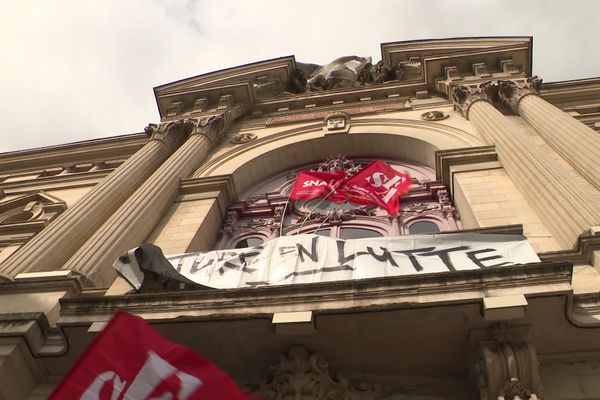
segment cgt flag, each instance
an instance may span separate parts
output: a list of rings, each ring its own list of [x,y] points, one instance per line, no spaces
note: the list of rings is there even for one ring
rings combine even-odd
[[[149,400],[153,399],[192,400],[248,400],[228,376],[209,361],[187,347],[168,341],[146,323],[143,319],[124,312],[118,312],[90,346],[86,352],[59,384],[50,397],[51,400]]]

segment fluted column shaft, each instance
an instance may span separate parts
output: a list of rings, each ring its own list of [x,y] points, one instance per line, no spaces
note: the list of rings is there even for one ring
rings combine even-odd
[[[43,230],[24,245],[0,265],[0,274],[14,276],[21,272],[48,271],[59,269],[69,258],[110,216],[133,192],[181,143],[184,138],[176,124],[172,123],[153,133],[150,141],[134,154]]]
[[[223,130],[224,122],[223,116],[215,116],[200,120],[185,143],[154,172],[114,213],[65,264],[62,268],[76,271],[87,276],[91,283],[102,286],[109,285],[116,275],[112,265],[118,256],[143,242],[162,217],[177,194],[181,179],[187,177],[201,164],[212,148],[215,134]]]
[[[499,81],[499,92],[501,99],[532,126],[537,130],[541,137],[549,144],[579,172],[596,187],[600,189],[600,134],[538,96],[536,88],[532,86],[530,82],[518,83],[511,81]]]
[[[467,105],[463,110],[487,142],[496,146],[497,153],[506,171],[549,229],[564,247],[573,247],[579,235],[600,222],[600,209],[593,207],[594,201],[600,202],[600,197],[585,192],[571,182],[566,173],[552,162],[529,137],[509,128],[510,123],[490,102],[480,99],[473,100],[474,95],[463,93],[463,98],[470,98]],[[455,96],[455,102],[460,100],[459,96]]]

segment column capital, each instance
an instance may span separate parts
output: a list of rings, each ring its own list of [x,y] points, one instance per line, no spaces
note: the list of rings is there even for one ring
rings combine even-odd
[[[151,140],[159,141],[166,146],[170,153],[172,153],[183,144],[187,138],[189,130],[186,126],[183,119],[174,121],[164,122],[158,124],[150,123],[144,128],[144,132],[149,136]]]
[[[520,101],[527,95],[539,95],[539,90],[542,83],[542,79],[536,76],[525,79],[498,80],[498,95],[501,101],[509,107],[513,112],[518,113],[518,109],[517,108]]]
[[[454,109],[461,112],[465,118],[469,119],[468,114],[472,104],[478,101],[485,101],[492,103],[497,96],[497,86],[492,80],[478,84],[470,85],[458,85],[452,87],[452,97]]]
[[[222,139],[223,133],[226,127],[226,117],[222,114],[218,114],[216,115],[186,119],[184,122],[190,131],[190,136],[195,135],[201,135],[207,138],[211,143],[214,146]]]

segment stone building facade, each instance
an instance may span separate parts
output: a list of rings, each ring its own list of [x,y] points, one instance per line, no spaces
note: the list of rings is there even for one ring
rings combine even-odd
[[[117,309],[142,316],[168,338],[191,347],[213,360],[242,386],[269,399],[357,399],[420,400],[465,399],[600,399],[600,78],[543,84],[532,72],[532,39],[528,37],[487,37],[383,43],[379,64],[362,57],[341,57],[324,66],[297,62],[293,56],[258,62],[177,81],[154,88],[161,121],[136,134],[0,154],[0,399],[44,399]],[[541,261],[528,264],[441,273],[241,289],[199,289],[156,277],[136,291],[114,270],[113,263],[124,252],[148,241],[169,254],[244,247],[301,232],[345,239],[458,231],[480,234],[524,234]],[[411,191],[401,199],[401,215],[392,218],[376,209],[287,201],[294,175],[302,169],[351,170],[377,158],[412,175]]]

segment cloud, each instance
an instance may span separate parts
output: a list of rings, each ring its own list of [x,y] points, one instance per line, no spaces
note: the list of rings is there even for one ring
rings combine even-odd
[[[558,1],[436,1],[402,2],[385,0],[372,3],[354,0],[318,2],[233,1],[111,0],[100,2],[82,1],[0,0],[3,11],[3,22],[0,26],[0,42],[2,50],[2,138],[0,152],[138,132],[149,122],[159,120],[152,88],[158,85],[211,71],[265,59],[295,54],[298,61],[324,63],[343,55],[380,56],[379,44],[383,42],[440,37],[507,35],[534,35],[534,71],[549,81],[600,76],[599,50],[592,39],[599,36],[600,27],[593,18],[600,12],[600,2],[584,1],[569,3]]]

